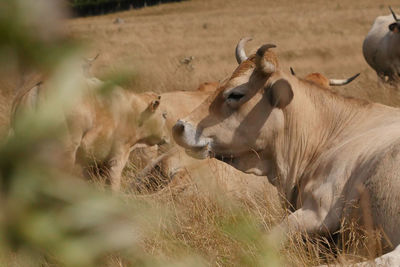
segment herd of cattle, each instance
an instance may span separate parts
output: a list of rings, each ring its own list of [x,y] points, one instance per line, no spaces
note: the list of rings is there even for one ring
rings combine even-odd
[[[103,82],[94,77],[82,76],[85,90],[75,109],[65,112],[65,123],[68,133],[59,143],[63,152],[63,167],[72,170],[83,170],[94,162],[105,166],[112,189],[118,191],[121,185],[121,174],[128,161],[131,151],[139,147],[152,147],[155,154],[146,171],[159,164],[163,166],[163,174],[177,184],[184,175],[185,164],[191,160],[184,152],[197,159],[213,158],[221,167],[228,164],[243,172],[263,177],[267,176],[269,181],[285,199],[292,212],[282,223],[274,228],[273,233],[297,231],[307,234],[324,235],[335,232],[340,228],[342,220],[355,216],[361,219],[364,213],[357,208],[362,197],[368,195],[368,213],[377,228],[384,232],[386,247],[392,251],[378,258],[372,263],[362,262],[359,266],[370,264],[400,266],[400,164],[400,109],[353,98],[348,98],[333,92],[329,86],[347,84],[356,78],[358,74],[346,80],[329,79],[319,73],[312,73],[303,78],[297,77],[292,69],[290,74],[280,68],[278,57],[274,51],[275,45],[267,44],[260,47],[255,54],[247,56],[243,47],[250,38],[241,39],[236,48],[237,67],[229,78],[219,83],[204,83],[197,90],[170,92],[159,95],[150,92],[139,94],[117,87],[108,94],[97,94]],[[363,44],[364,57],[383,82],[399,83],[400,67],[400,21],[391,9],[392,15],[377,18]],[[13,104],[11,121],[15,123],[21,113],[29,112],[46,99],[46,95],[51,89],[40,79],[18,91]],[[161,153],[158,147],[169,147]]]

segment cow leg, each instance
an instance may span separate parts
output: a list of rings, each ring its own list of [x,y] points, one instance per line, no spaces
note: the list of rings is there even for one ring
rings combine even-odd
[[[394,250],[379,257],[375,259],[370,261],[366,261],[358,263],[354,263],[343,265],[344,264],[337,265],[328,265],[331,266],[340,267],[338,266],[364,267],[379,267],[396,266],[400,266],[400,245],[398,245]],[[321,265],[317,267],[329,267],[326,265]]]
[[[79,137],[77,137],[69,141],[65,148],[65,158],[67,166],[73,168],[76,162],[76,157],[77,151],[79,147],[81,142],[81,138]]]
[[[377,258],[373,261],[363,262],[350,266],[366,267],[367,266],[400,266],[400,245],[398,245],[394,250],[381,256]]]
[[[323,203],[316,203],[315,198],[307,200],[302,207],[291,214],[280,224],[272,229],[270,238],[271,237],[274,242],[279,241],[279,246],[283,244],[288,236],[287,233],[291,233],[298,232],[304,235],[324,235],[336,231],[340,226],[341,208],[337,207],[334,209],[328,206],[324,207]]]
[[[69,170],[73,170],[77,174],[82,174],[82,169],[79,168],[76,163],[77,159],[77,152],[79,148],[82,144],[83,137],[91,130],[92,125],[91,121],[87,119],[86,115],[79,113],[76,114],[72,114],[66,118],[66,127],[67,133],[64,139],[64,143],[65,165]]]
[[[66,136],[63,142],[64,150],[64,168],[69,172],[73,172],[78,175],[78,172],[76,164],[77,151],[81,144],[83,133],[80,129],[74,129],[68,134],[70,135]]]
[[[121,147],[114,152],[109,161],[109,177],[112,191],[118,191],[120,190],[121,182],[121,175],[124,168],[127,162],[129,157],[130,151],[129,147],[123,148],[125,147]]]
[[[301,208],[288,216],[285,220],[273,229],[272,232],[279,232],[288,233],[299,232],[303,234],[325,234],[329,232],[331,227],[324,223],[326,216],[326,212],[324,217],[320,215],[323,215],[310,209]]]

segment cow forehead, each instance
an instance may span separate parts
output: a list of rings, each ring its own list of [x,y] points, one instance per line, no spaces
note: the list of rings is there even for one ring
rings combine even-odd
[[[237,67],[233,73],[230,78],[225,81],[215,90],[213,94],[209,96],[207,100],[203,102],[202,106],[205,107],[204,105],[208,106],[208,113],[218,113],[219,108],[220,108],[224,101],[224,92],[231,89],[236,86],[243,83],[247,82],[250,75],[256,66],[255,61],[255,55],[251,55],[248,59],[244,61]]]
[[[250,70],[255,68],[256,64],[255,63],[255,56],[253,55],[243,62],[236,68],[231,77],[230,80],[238,77],[242,76]]]
[[[222,85],[222,90],[220,91],[228,91],[233,88],[240,85],[247,83],[256,66],[253,60],[255,58],[251,58],[241,63],[235,70],[229,79],[227,79]]]
[[[249,76],[249,72],[251,74],[252,70],[251,69],[247,69],[245,73],[244,71],[241,76],[231,78],[224,84],[219,87],[203,104],[208,105],[209,107],[208,111],[212,114],[218,114],[220,110],[220,108],[223,104],[225,100],[226,94],[229,94],[230,91],[235,88],[248,82]]]

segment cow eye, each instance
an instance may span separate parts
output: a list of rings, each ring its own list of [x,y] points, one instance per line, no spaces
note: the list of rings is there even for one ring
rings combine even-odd
[[[236,92],[233,92],[226,98],[229,99],[236,101],[240,101],[239,100],[244,97],[244,94]]]
[[[396,32],[396,28],[398,30],[400,30],[400,24],[397,22],[393,23],[389,25],[389,30],[393,32]]]

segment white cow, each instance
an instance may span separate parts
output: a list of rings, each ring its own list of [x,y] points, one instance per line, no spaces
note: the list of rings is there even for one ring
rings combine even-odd
[[[363,53],[367,62],[376,72],[382,81],[397,82],[399,81],[400,69],[400,21],[396,16],[392,9],[389,7],[393,15],[381,16],[377,17],[371,29],[367,35],[363,43]]]
[[[301,79],[281,71],[276,54],[269,50],[276,45],[267,44],[259,48],[256,54],[243,59],[230,78],[226,81],[204,102],[189,115],[179,120],[173,128],[173,135],[176,142],[187,149],[198,158],[214,157],[222,160],[240,170],[259,175],[266,175],[294,210],[274,231],[278,233],[292,231],[316,235],[325,235],[336,232],[340,228],[342,219],[356,218],[369,220],[388,237],[389,245],[393,248],[400,245],[400,109],[342,96],[324,88],[320,84]],[[400,266],[400,255],[397,249],[374,262],[381,264],[391,263]],[[357,208],[363,199],[368,199],[363,209]]]

